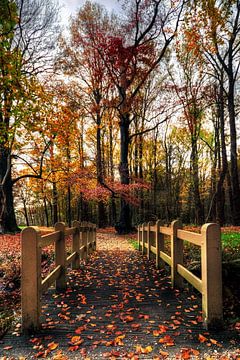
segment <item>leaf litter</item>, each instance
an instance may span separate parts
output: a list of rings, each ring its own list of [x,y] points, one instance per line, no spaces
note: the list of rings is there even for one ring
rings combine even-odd
[[[42,332],[27,340],[29,354],[27,358],[45,358],[58,360],[73,359],[97,359],[101,358],[116,359],[166,359],[170,358],[183,359],[240,359],[240,353],[236,339],[231,337],[227,338],[223,335],[205,332],[202,323],[201,305],[198,296],[185,290],[181,292],[171,289],[169,275],[162,270],[155,269],[154,262],[149,261],[134,250],[128,241],[128,237],[105,233],[98,235],[98,251],[92,255],[87,263],[82,263],[79,270],[69,272],[69,281],[67,291],[61,294],[57,294],[51,289],[43,300]],[[19,340],[14,344],[3,343],[3,359],[19,359]],[[18,327],[15,332],[20,333]]]

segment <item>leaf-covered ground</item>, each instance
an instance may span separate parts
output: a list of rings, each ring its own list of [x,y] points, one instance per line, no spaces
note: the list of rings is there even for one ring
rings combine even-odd
[[[17,323],[13,332],[2,339],[0,355],[4,359],[20,359],[45,358],[58,360],[73,359],[163,359],[240,359],[238,336],[235,330],[228,329],[218,333],[210,333],[205,331],[202,326],[201,307],[200,300],[196,293],[185,291],[171,290],[168,274],[161,270],[156,270],[153,264],[133,249],[125,236],[115,236],[111,233],[98,234],[98,251],[93,254],[86,265],[82,264],[80,270],[69,272],[69,282],[67,291],[63,294],[56,294],[52,288],[43,298],[43,311],[42,318],[43,330],[34,336],[28,337],[19,336],[19,327]]]

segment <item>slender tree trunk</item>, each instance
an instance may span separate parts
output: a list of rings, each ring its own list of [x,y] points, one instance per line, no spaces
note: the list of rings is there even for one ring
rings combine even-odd
[[[44,209],[46,222],[46,226],[49,227],[49,219],[47,205],[46,197],[44,197]]]
[[[67,222],[69,227],[71,227],[72,220],[72,216],[71,201],[71,187],[68,183],[67,190]]]
[[[69,227],[71,227],[72,220],[72,216],[71,199],[71,186],[69,182],[68,181],[67,188],[67,222]],[[70,172],[70,168],[71,158],[70,147],[69,140],[68,138],[67,145],[67,160],[68,168],[67,166],[68,175],[69,177]]]
[[[55,225],[58,221],[58,196],[56,182],[53,182],[52,192],[53,200],[53,207],[52,205],[53,211],[53,215],[52,224]]]
[[[144,173],[143,168],[143,135],[139,135],[138,145],[139,147],[139,179],[143,180]],[[144,222],[145,220],[145,204],[144,193],[142,189],[139,190],[140,200],[140,220],[141,218]],[[143,124],[142,127],[141,129],[143,129]]]
[[[129,136],[129,126],[130,122],[128,113],[124,113],[119,117],[121,117],[120,126],[120,160],[119,169],[121,184],[124,185],[129,185],[130,181],[129,180],[129,165],[128,161],[129,145],[130,141]],[[118,225],[116,227],[117,231],[122,234],[130,232],[132,229],[131,213],[129,205],[125,198],[121,198],[121,207],[119,221]]]
[[[29,226],[29,221],[27,209],[26,202],[26,201],[23,197],[22,201],[23,199],[24,214],[26,222],[26,226]]]
[[[232,219],[234,225],[240,225],[240,197],[239,176],[238,172],[237,151],[237,146],[236,123],[235,109],[234,96],[234,83],[233,72],[230,70],[229,77],[228,103],[228,109],[230,129],[230,147],[231,153],[230,157],[231,161],[230,168],[231,181],[232,195]]]
[[[113,133],[112,118],[111,121],[109,129],[109,144],[110,162],[110,174],[111,180],[113,183],[114,179],[114,171],[113,152]],[[116,203],[114,197],[112,196],[110,200],[110,223],[112,226],[116,224],[117,215],[116,212]]]
[[[225,203],[225,193],[224,184],[227,172],[228,172],[228,166],[226,146],[225,135],[225,126],[224,103],[224,92],[223,87],[220,83],[220,90],[218,107],[218,111],[220,123],[220,128],[221,150],[221,158],[222,166],[220,172],[219,179],[217,184],[216,195],[216,220],[220,225],[224,225],[225,221],[225,209],[224,211]]]
[[[204,212],[203,207],[200,196],[199,185],[199,177],[198,160],[198,156],[197,143],[196,136],[192,135],[191,143],[192,147],[191,152],[192,175],[193,195],[194,204],[195,218],[195,222],[198,224],[203,224],[204,220]]]
[[[156,133],[154,131],[154,137],[153,154],[153,212],[156,216],[157,210],[157,188],[158,180],[157,163],[157,144],[158,134],[158,130],[157,128]]]
[[[103,183],[103,170],[102,153],[101,134],[101,126],[100,128],[101,122],[101,117],[99,113],[97,113],[97,140],[97,152],[96,156],[97,170],[97,183],[100,185],[104,184]],[[99,229],[100,228],[102,228],[106,226],[106,215],[105,206],[103,202],[104,201],[99,201],[98,204],[98,214],[97,219]]]

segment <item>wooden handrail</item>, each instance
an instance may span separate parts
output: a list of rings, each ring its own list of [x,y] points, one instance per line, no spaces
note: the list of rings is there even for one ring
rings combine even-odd
[[[180,221],[173,221],[169,227],[161,226],[159,219],[155,224],[149,223],[145,223],[138,226],[138,245],[139,249],[143,254],[147,254],[148,258],[155,255],[156,263],[156,267],[162,267],[166,262],[171,268],[171,279],[172,287],[183,287],[183,278],[187,281],[202,294],[202,304],[203,318],[206,328],[210,328],[216,326],[221,327],[223,318],[222,299],[222,273],[221,250],[221,234],[219,225],[210,223],[202,226],[200,235],[189,231],[182,230]],[[195,275],[184,266],[183,261],[183,240],[198,246],[201,248],[201,269],[202,273],[200,278]],[[169,256],[164,250],[165,235],[170,236],[171,244],[171,255]]]
[[[56,231],[45,235],[42,235],[39,240],[39,247],[43,247],[42,248],[50,245],[55,242],[60,240],[61,231]]]
[[[64,291],[66,288],[66,276],[67,266],[72,265],[72,269],[78,269],[81,259],[86,259],[91,252],[96,249],[96,225],[89,223],[74,221],[72,228],[66,228],[64,223],[57,223],[55,226],[55,231],[42,236],[38,227],[28,227],[23,230],[21,234],[22,254],[22,278],[21,285],[22,307],[22,332],[34,331],[40,328],[40,323],[39,319],[41,310],[41,295],[55,282],[57,291]],[[41,253],[43,248],[55,243],[55,268],[42,281],[41,276]],[[72,235],[72,253],[67,257],[65,240],[68,235]]]

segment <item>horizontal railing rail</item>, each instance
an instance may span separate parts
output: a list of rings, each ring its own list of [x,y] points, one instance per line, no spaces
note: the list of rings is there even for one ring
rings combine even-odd
[[[46,235],[42,235],[38,227],[28,227],[23,230],[21,234],[22,254],[22,267],[21,288],[22,310],[22,332],[40,329],[41,296],[55,281],[57,291],[62,292],[66,290],[67,279],[66,278],[66,271],[68,266],[71,265],[73,270],[79,268],[80,260],[87,260],[89,254],[96,249],[96,225],[90,223],[74,221],[72,228],[67,228],[64,223],[57,223],[55,226],[55,231]],[[55,244],[55,267],[43,280],[41,274],[41,262],[42,248]],[[71,254],[67,257],[66,242],[66,236],[72,236],[71,250]]]
[[[203,319],[204,323],[207,328],[212,327],[221,326],[223,317],[222,300],[222,271],[221,248],[221,236],[220,225],[211,223],[203,225],[200,234],[188,231],[182,229],[180,221],[173,221],[169,227],[160,225],[159,219],[156,223],[144,223],[138,227],[138,236],[139,250],[150,258],[151,253],[155,256],[157,268],[162,267],[166,262],[171,268],[171,279],[172,287],[176,287],[183,288],[183,278],[202,294],[202,305]],[[198,277],[185,267],[183,261],[183,242],[185,241],[200,247],[201,251],[201,278]],[[166,237],[170,237],[171,249],[171,256],[165,252],[165,243]]]

